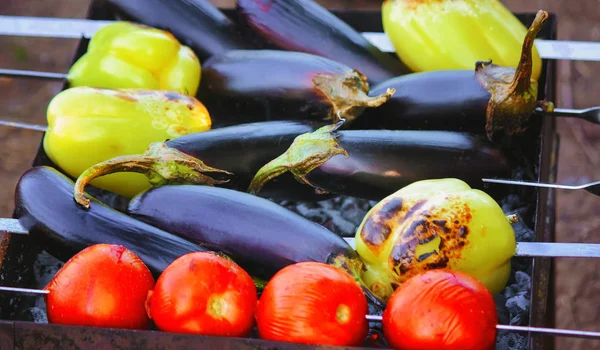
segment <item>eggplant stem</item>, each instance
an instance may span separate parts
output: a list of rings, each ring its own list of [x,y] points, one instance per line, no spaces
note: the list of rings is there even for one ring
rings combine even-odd
[[[475,63],[475,76],[481,84],[491,95],[486,112],[486,121],[485,130],[488,138],[492,141],[493,135],[496,131],[503,130],[509,136],[526,131],[525,125],[537,107],[538,83],[532,77],[532,51],[535,39],[548,15],[547,11],[539,11],[527,32],[523,42],[520,60],[516,68],[494,65],[491,60],[487,61],[479,61]]]
[[[306,175],[323,164],[333,156],[341,154],[348,158],[349,156],[346,150],[341,147],[333,133],[343,125],[344,121],[343,119],[336,123],[322,127],[312,133],[308,133],[297,136],[292,144],[283,154],[272,160],[261,168],[254,177],[248,188],[248,192],[255,195],[261,190],[268,181],[288,171],[292,174],[297,181],[315,188],[316,192],[320,194],[327,192],[313,184],[306,179]]]
[[[520,60],[517,66],[510,89],[515,92],[522,94],[527,92],[530,88],[533,63],[532,60],[532,51],[535,39],[541,28],[543,23],[548,17],[548,13],[544,11],[538,11],[533,22],[529,28],[523,42]]]
[[[229,171],[209,167],[200,160],[177,150],[166,146],[166,142],[158,142],[151,144],[146,152],[141,155],[131,155],[116,157],[92,166],[84,171],[78,178],[74,187],[74,200],[86,209],[90,208],[90,201],[85,194],[85,187],[95,178],[119,172],[132,172],[144,174],[152,186],[156,187],[168,184],[196,184],[212,186],[228,182],[230,180],[218,180],[205,174],[210,173],[218,173],[232,175]]]
[[[392,97],[395,92],[394,88],[388,88],[386,92],[380,95],[372,97],[368,96],[369,88],[367,77],[357,70],[343,74],[316,74],[312,80],[314,85],[329,101],[333,107],[329,117],[332,121],[336,122],[344,118],[352,121],[362,113],[366,107],[377,107],[385,103]]]

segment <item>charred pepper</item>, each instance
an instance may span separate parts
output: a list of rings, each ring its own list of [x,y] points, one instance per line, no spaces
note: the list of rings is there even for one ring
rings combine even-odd
[[[192,96],[196,94],[200,82],[201,72],[201,64],[194,52],[188,47],[183,45],[169,32],[143,25],[127,22],[115,22],[100,29],[90,40],[87,51],[82,57],[77,60],[68,73],[68,82],[71,87],[85,86],[105,88],[138,88],[174,91]]]
[[[93,165],[118,156],[143,153],[152,142],[160,142],[192,133],[205,131],[211,128],[211,119],[207,110],[199,101],[192,97],[176,93],[156,90],[123,89],[117,90],[86,87],[78,87],[64,90],[53,98],[48,107],[47,114],[48,127],[43,140],[43,147],[50,160],[67,174],[75,178],[85,170]],[[92,181],[92,185],[111,191],[124,196],[130,197],[150,187],[144,175],[130,173],[116,173]]]
[[[367,287],[376,295],[385,300],[392,294],[393,290],[410,277],[430,269],[445,268],[461,271],[469,274],[485,284],[492,294],[498,294],[507,283],[511,268],[510,261],[516,250],[515,234],[509,221],[498,204],[485,192],[471,188],[463,181],[451,178],[418,181],[399,190],[376,204],[366,215],[356,233],[356,247],[367,268],[362,277]]]
[[[440,70],[471,70],[475,62],[490,60],[498,65],[516,68],[520,58],[520,50],[527,31],[526,26],[498,0],[385,0],[382,6],[382,25],[401,60],[416,72]],[[542,63],[539,53],[534,46],[533,51],[533,79],[539,79]]]

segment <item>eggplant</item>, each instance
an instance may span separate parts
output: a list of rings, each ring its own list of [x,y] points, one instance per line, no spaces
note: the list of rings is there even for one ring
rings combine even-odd
[[[221,188],[205,186],[179,185],[175,186],[164,186],[148,190],[132,198],[127,211],[130,216],[161,229],[168,231],[200,244],[209,249],[217,249],[230,257],[252,275],[264,279],[268,279],[281,269],[291,264],[304,261],[315,261],[325,263],[332,263],[340,258],[361,264],[358,255],[345,240],[322,226],[268,200],[242,192]]]
[[[285,153],[270,162],[258,171],[249,188],[249,192],[255,194],[261,190],[262,186],[273,178],[288,171],[292,173],[297,180],[313,187],[316,191],[358,197],[373,200],[381,200],[403,187],[420,180],[440,178],[459,178],[475,188],[482,188],[483,184],[481,179],[487,177],[505,177],[511,174],[511,163],[499,147],[482,137],[465,133],[441,131],[381,130],[349,130],[337,131],[330,125],[304,136],[302,142],[295,141]],[[330,133],[330,138],[324,138],[322,133]]]
[[[156,277],[173,261],[183,255],[192,252],[200,252],[208,250],[180,237],[144,223],[115,210],[92,198],[93,206],[87,210],[79,206],[73,199],[73,182],[54,168],[43,166],[39,166],[30,169],[23,174],[16,187],[14,216],[30,233],[31,238],[50,254],[62,261],[66,261],[83,249],[91,245],[102,243],[123,245],[138,255]]]
[[[188,46],[194,51],[201,61],[205,60],[214,55],[218,55],[231,50],[242,49],[257,49],[263,47],[264,41],[252,40],[243,33],[242,29],[233,22],[208,0],[101,0],[109,9],[125,19],[148,25],[157,28],[169,31],[183,44]]]
[[[209,59],[202,65],[202,76],[197,97],[208,109],[216,125],[221,126],[251,122],[275,120],[310,119],[316,120],[335,119],[340,115],[351,120],[364,111],[365,107],[374,107],[386,102],[394,91],[386,91],[378,96],[372,97],[367,96],[369,89],[365,76],[336,61],[307,53],[270,50],[233,50]]]
[[[351,128],[356,129],[372,128],[377,129],[408,130],[438,130],[459,131],[483,133],[485,128],[487,108],[491,95],[477,79],[472,71],[460,70],[447,70],[416,73],[394,78],[373,87],[369,93],[375,95],[381,91],[385,91],[389,87],[394,88],[396,92],[389,101],[379,107],[367,110],[353,122]]]
[[[498,66],[489,61],[474,62],[474,71],[458,70],[445,70],[416,73],[390,79],[373,87],[369,93],[374,95],[390,88],[395,89],[395,94],[385,104],[365,111],[353,121],[352,129],[373,128],[415,130],[441,130],[485,133],[491,141],[497,132],[502,131],[508,136],[519,134],[527,128],[527,123],[539,106],[546,112],[553,108],[553,104],[546,101],[537,101],[538,93],[538,83],[532,76],[532,51],[534,40],[547,14],[540,10],[524,39],[519,65],[515,68]]]
[[[482,136],[448,131],[338,130],[334,134],[340,145],[349,155],[348,160],[341,154],[328,158],[305,177],[313,186],[301,183],[288,173],[272,178],[263,178],[265,167],[269,168],[272,161],[288,151],[300,138],[312,135],[323,128],[323,124],[304,121],[270,121],[228,127],[188,135],[161,143],[163,151],[137,156],[120,157],[95,165],[96,173],[84,172],[78,181],[81,189],[95,177],[121,171],[137,171],[137,164],[142,164],[140,172],[156,168],[177,168],[173,165],[175,160],[188,158],[200,160],[209,166],[232,173],[227,182],[215,185],[246,192],[257,180],[261,185],[258,195],[275,199],[308,200],[325,199],[333,195],[346,195],[375,200],[380,200],[402,187],[418,180],[447,177],[459,178],[475,188],[483,188],[482,177],[505,177],[511,174],[511,165],[501,148]],[[161,179],[156,185],[164,185],[170,181],[176,183],[191,182],[183,164],[170,178]],[[322,149],[318,143],[306,143],[311,147],[298,154],[306,155],[317,149]],[[325,195],[311,187],[316,187],[330,193]]]
[[[371,84],[378,84],[393,77],[410,73],[410,69],[397,58],[381,51],[350,26],[318,3],[311,0],[237,0],[236,11],[241,22],[278,47],[286,50],[310,53],[338,61],[365,74]]]

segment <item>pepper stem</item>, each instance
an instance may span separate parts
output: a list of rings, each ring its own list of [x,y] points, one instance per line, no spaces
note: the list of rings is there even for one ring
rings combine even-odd
[[[140,173],[146,176],[152,186],[156,187],[168,184],[198,184],[211,186],[228,182],[230,180],[217,180],[205,174],[210,173],[232,174],[229,172],[207,166],[200,160],[172,148],[167,147],[164,141],[151,144],[146,152],[141,155],[132,155],[116,157],[95,165],[85,170],[77,179],[74,189],[74,198],[76,202],[86,208],[90,208],[90,201],[85,195],[85,186],[95,178],[119,172],[131,172]]]
[[[271,161],[262,167],[256,174],[249,186],[248,192],[252,194],[257,194],[264,186],[268,181],[288,171],[301,183],[309,185],[315,188],[318,193],[325,193],[325,191],[310,183],[306,177],[310,172],[324,163],[332,157],[341,153],[348,159],[348,154],[339,144],[333,133],[343,125],[344,119],[336,123],[322,127],[312,133],[308,133],[297,136],[286,152]]]
[[[491,140],[495,131],[504,130],[508,136],[525,131],[524,125],[529,119],[537,106],[538,83],[532,77],[532,51],[535,39],[548,15],[547,11],[539,11],[527,32],[522,47],[521,57],[517,67],[505,67],[494,65],[491,60],[487,61],[478,61],[475,65],[475,76],[483,87],[487,89],[491,96],[486,113],[486,124],[485,128],[487,137]]]
[[[369,89],[369,85],[366,76],[356,70],[343,74],[316,74],[312,80],[315,86],[329,101],[332,104],[333,108],[329,117],[332,121],[336,122],[344,118],[351,121],[360,115],[366,107],[377,107],[383,104],[389,100],[396,91],[392,88],[388,88],[386,92],[380,95],[372,97],[368,97]]]

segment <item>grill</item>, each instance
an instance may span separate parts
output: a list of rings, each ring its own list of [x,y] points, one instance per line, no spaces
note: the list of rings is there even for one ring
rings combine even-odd
[[[26,295],[0,294],[0,349],[77,348],[85,349],[112,348],[130,349],[155,348],[283,349],[333,349],[337,347],[278,343],[261,340],[254,334],[252,339],[236,339],[172,334],[155,331],[134,331],[53,325],[47,324],[42,298]],[[499,315],[499,324],[544,327],[554,327],[554,311],[552,305],[554,297],[552,264],[549,258],[512,258],[513,271],[508,285],[496,299]],[[554,242],[555,200],[553,189],[489,185],[486,189],[502,206],[506,213],[518,213],[523,219],[516,228],[518,241]],[[42,289],[63,263],[51,256],[27,236],[4,234],[0,233],[2,240],[0,247],[0,285]],[[516,141],[516,148],[522,151],[520,166],[515,168],[512,178],[540,182],[555,182],[559,142],[553,117],[533,121],[529,130]],[[318,202],[277,202],[289,209],[326,227],[344,237],[352,236],[364,216],[376,202],[345,196],[338,197]],[[553,349],[553,337],[531,333],[500,331],[497,340],[497,349]],[[380,12],[359,11],[331,11],[359,32],[382,32]],[[539,99],[555,100],[556,65],[553,60],[544,60],[539,85]],[[100,1],[92,1],[86,18],[100,20],[122,20]],[[537,38],[556,39],[557,19],[551,13]],[[97,198],[116,208],[122,205],[118,198],[104,191],[89,187],[88,191]],[[45,154],[41,144],[42,134],[37,154],[32,155],[32,166],[43,165],[54,166]],[[89,39],[81,39],[71,64],[75,62],[87,49]],[[535,14],[525,13],[516,15],[527,26],[533,21]],[[372,333],[381,336],[379,323],[372,323]],[[225,14],[235,21],[233,10],[221,9]],[[385,347],[378,340],[364,346]]]

